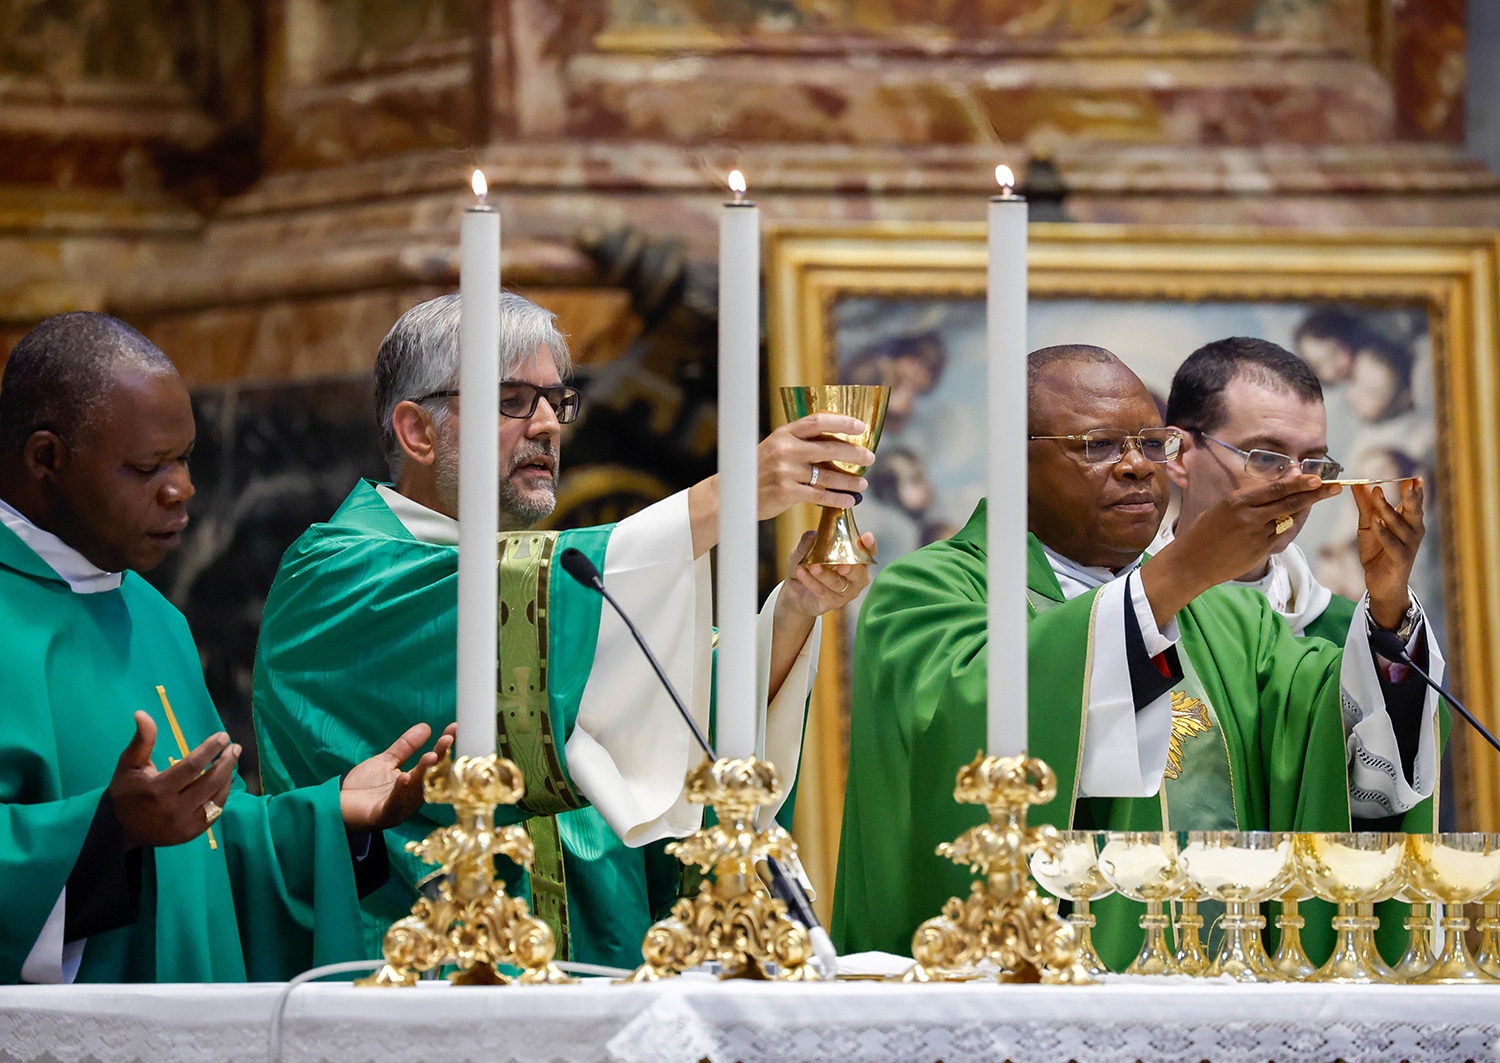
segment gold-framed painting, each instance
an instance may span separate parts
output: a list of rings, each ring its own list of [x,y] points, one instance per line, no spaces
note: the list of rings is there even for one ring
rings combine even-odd
[[[1255,334],[1302,354],[1324,382],[1331,451],[1355,476],[1421,474],[1427,479],[1428,533],[1413,581],[1448,657],[1451,687],[1493,730],[1500,704],[1500,234],[1491,231],[1403,229],[1333,234],[1259,228],[1192,229],[1035,223],[1030,229],[1028,339],[1031,348],[1069,341],[1107,346],[1132,366],[1163,404],[1177,364],[1205,341]],[[785,384],[885,382],[893,386],[892,403],[865,500],[856,510],[860,528],[878,533],[883,562],[960,528],[983,492],[985,232],[982,224],[870,224],[835,226],[782,225],[768,231],[769,380],[773,423],[782,422],[776,388]],[[847,684],[855,609],[827,623],[796,807],[798,841],[825,914],[834,886],[847,756]],[[1500,831],[1500,770],[1493,751],[1458,725],[1453,732],[1446,814],[1462,829]],[[1357,597],[1364,581],[1351,545],[1356,524],[1348,496],[1323,505],[1299,540],[1323,583]],[[816,514],[809,510],[788,512],[778,523],[777,556],[785,556]]]

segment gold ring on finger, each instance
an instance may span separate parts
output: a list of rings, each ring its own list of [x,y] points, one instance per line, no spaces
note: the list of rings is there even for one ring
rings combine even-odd
[[[203,810],[206,818],[207,824],[211,826],[223,813],[223,808],[212,800],[208,800],[203,807]]]
[[[844,580],[844,584],[842,588],[837,592],[840,594],[846,593],[851,585],[851,581],[846,577]]]
[[[1274,529],[1275,535],[1279,536],[1284,534],[1291,529],[1294,523],[1294,518],[1290,515],[1285,514],[1278,517],[1275,522]]]

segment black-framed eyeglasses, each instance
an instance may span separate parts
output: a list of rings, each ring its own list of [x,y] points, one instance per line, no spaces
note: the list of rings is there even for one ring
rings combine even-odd
[[[1129,446],[1135,446],[1147,460],[1158,463],[1168,462],[1179,453],[1183,434],[1178,429],[1165,427],[1142,429],[1134,434],[1105,429],[1096,429],[1082,434],[1064,435],[1029,435],[1027,440],[1050,440],[1081,441],[1086,462],[1112,464],[1120,461]]]
[[[1297,459],[1282,453],[1259,449],[1243,450],[1195,428],[1192,433],[1197,437],[1206,439],[1242,457],[1245,471],[1258,478],[1270,480],[1280,479],[1296,466],[1304,474],[1317,476],[1325,480],[1337,479],[1343,471],[1342,464],[1326,456]]]
[[[559,423],[569,423],[575,421],[581,409],[581,393],[575,388],[562,384],[543,387],[523,381],[507,381],[500,383],[499,412],[504,416],[516,419],[528,419],[533,416],[541,399],[545,398]],[[444,389],[410,400],[419,403],[434,399],[456,397],[460,394],[459,389]]]

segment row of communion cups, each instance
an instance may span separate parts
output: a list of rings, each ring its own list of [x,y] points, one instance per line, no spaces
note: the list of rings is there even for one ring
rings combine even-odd
[[[1308,833],[1220,831],[1156,832],[1061,831],[1031,857],[1032,874],[1045,890],[1074,904],[1071,916],[1085,967],[1094,975],[1110,974],[1094,947],[1092,903],[1114,892],[1145,904],[1143,946],[1125,974],[1227,976],[1241,982],[1310,981],[1350,983],[1500,984],[1500,833]],[[1309,960],[1300,941],[1305,921],[1298,904],[1313,897],[1337,904],[1335,948],[1321,968]],[[1402,926],[1411,934],[1405,956],[1389,966],[1375,947],[1376,901],[1411,904]],[[1259,905],[1280,901],[1280,941],[1275,955],[1268,955],[1261,938],[1266,922]],[[1478,950],[1469,951],[1464,904],[1483,903]],[[1215,915],[1220,904],[1224,914],[1204,930],[1204,914]],[[1434,952],[1437,925],[1441,925],[1442,948]],[[1172,944],[1165,931],[1175,923]]]

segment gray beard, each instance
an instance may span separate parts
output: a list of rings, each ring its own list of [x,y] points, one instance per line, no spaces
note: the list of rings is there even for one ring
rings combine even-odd
[[[558,466],[556,451],[547,445],[522,447],[513,455],[509,468],[503,471],[499,486],[499,531],[527,530],[552,512],[556,505],[556,471],[553,481],[539,492],[524,493],[511,478],[517,468],[539,457],[552,457],[554,471]],[[451,439],[445,434],[439,438],[435,489],[440,500],[451,512],[458,513],[459,484],[458,461],[458,441],[454,432]]]

